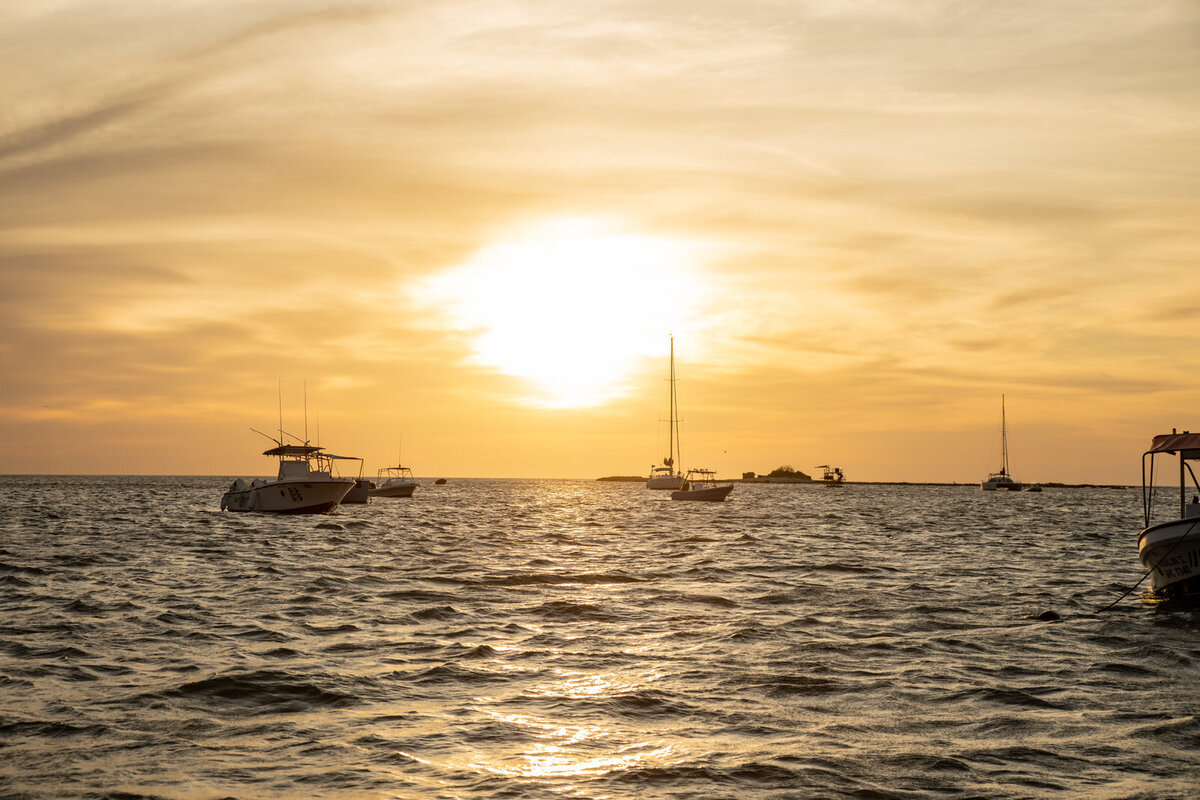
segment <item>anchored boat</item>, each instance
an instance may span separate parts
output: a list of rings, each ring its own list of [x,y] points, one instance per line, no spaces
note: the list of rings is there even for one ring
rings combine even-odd
[[[717,480],[713,471],[704,469],[694,469],[687,472],[683,488],[677,491],[673,491],[670,496],[672,500],[691,500],[717,502],[724,501],[734,488],[732,482],[722,482]]]
[[[410,469],[400,465],[393,467],[387,467],[378,471],[375,488],[369,490],[369,494],[373,497],[400,498],[411,497],[419,484],[415,480]]]
[[[676,385],[672,335],[670,342],[670,362],[669,383],[670,387],[667,455],[663,460],[662,465],[652,466],[646,485],[649,489],[676,490],[684,488],[685,478],[682,472],[674,470],[674,465],[680,463]]]
[[[1002,394],[1002,465],[999,472],[990,474],[981,484],[981,489],[987,491],[1005,490],[1010,491],[1021,491],[1022,485],[1013,479],[1009,471],[1004,398]]]
[[[1174,432],[1153,437],[1151,448],[1143,454],[1143,473],[1142,490],[1145,528],[1140,533],[1138,539],[1139,558],[1150,574],[1152,592],[1167,599],[1200,598],[1200,485],[1190,462],[1200,460],[1200,433]],[[1153,524],[1154,498],[1154,456],[1162,452],[1179,457],[1179,495],[1178,518]],[[1188,493],[1193,490],[1192,499],[1188,501]],[[1147,472],[1147,457],[1151,458]],[[1189,477],[1192,488],[1187,487]]]
[[[376,485],[363,476],[363,459],[359,457],[345,456],[321,453],[314,456],[323,469],[327,470],[336,476],[335,461],[359,461],[358,475],[353,479],[353,486],[341,501],[341,505],[356,504],[369,504],[369,490]]]
[[[238,477],[223,495],[221,502],[221,510],[293,514],[307,514],[326,513],[335,509],[354,485],[354,478],[333,477],[329,468],[330,460],[322,461],[321,448],[308,445],[283,445],[276,439],[277,447],[264,451],[263,455],[280,459],[276,480],[256,479],[249,481]]]

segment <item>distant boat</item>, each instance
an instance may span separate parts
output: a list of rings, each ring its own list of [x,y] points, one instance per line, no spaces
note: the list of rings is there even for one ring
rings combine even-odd
[[[688,500],[717,502],[724,501],[734,488],[732,482],[717,482],[714,471],[703,469],[688,470],[682,490],[672,491],[670,496],[672,500]]]
[[[667,454],[660,466],[652,466],[646,485],[649,489],[672,490],[682,489],[685,483],[685,478],[681,471],[674,470],[675,466],[680,463],[676,385],[672,335],[670,342],[670,362],[669,382],[670,386]]]
[[[438,479],[434,481],[435,485],[445,485],[447,482],[447,480],[443,478],[438,478]]]
[[[278,473],[276,480],[256,479],[249,481],[237,478],[221,498],[221,510],[290,514],[307,514],[326,513],[334,510],[354,486],[354,479],[332,476],[328,468],[329,462],[319,460],[322,448],[308,445],[284,445],[273,439],[278,445],[262,454],[280,459]]]
[[[828,465],[819,465],[817,468],[824,470],[823,475],[823,480],[827,486],[834,487],[839,487],[843,485],[844,479],[844,475],[842,471],[839,467]]]
[[[371,497],[399,498],[411,497],[419,484],[415,481],[409,468],[398,465],[394,467],[387,467],[378,471],[375,488],[368,490]]]
[[[1189,461],[1200,461],[1200,434],[1186,431],[1181,434],[1174,432],[1153,437],[1151,448],[1143,454],[1143,476],[1142,489],[1145,527],[1138,536],[1139,559],[1150,574],[1152,592],[1166,599],[1200,599],[1200,495],[1194,494],[1189,503],[1187,496],[1189,489],[1185,478],[1190,472],[1194,486],[1196,480]],[[1154,467],[1153,456],[1160,453],[1177,454],[1180,459],[1180,486],[1178,518],[1152,525],[1152,506],[1154,494]],[[1147,473],[1145,458],[1151,456],[1150,468]]]
[[[1009,472],[1004,394],[1002,396],[1002,463],[1000,471],[990,474],[981,484],[981,489],[988,491],[1021,491],[1022,485],[1014,480]]]

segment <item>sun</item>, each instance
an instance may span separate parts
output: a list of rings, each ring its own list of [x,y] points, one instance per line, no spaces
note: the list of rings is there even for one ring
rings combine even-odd
[[[628,232],[596,220],[554,220],[527,227],[479,250],[468,261],[432,279],[427,289],[443,306],[455,327],[473,332],[473,361],[524,381],[531,392],[520,401],[547,408],[578,408],[598,405],[628,392],[627,382],[645,356],[661,356],[668,333],[685,330],[704,299],[703,282],[699,270],[703,246],[687,240]]]

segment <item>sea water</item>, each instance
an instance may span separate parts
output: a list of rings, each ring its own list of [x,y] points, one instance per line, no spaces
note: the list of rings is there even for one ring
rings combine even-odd
[[[0,477],[0,795],[11,798],[758,798],[1195,797],[1200,791],[1200,615],[1147,603],[1141,588],[1110,610],[1097,614],[1143,577],[1135,550],[1142,509],[1137,489],[1049,489],[1039,494],[984,493],[976,487],[738,485],[726,504],[682,503],[638,484],[542,480],[425,480],[414,497],[339,508],[331,515],[284,517],[218,511],[227,478]],[[1050,609],[1059,621],[1034,618]]]

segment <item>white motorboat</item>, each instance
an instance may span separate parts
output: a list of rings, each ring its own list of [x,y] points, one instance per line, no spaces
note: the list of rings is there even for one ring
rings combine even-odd
[[[1200,599],[1200,486],[1189,461],[1200,461],[1200,433],[1173,433],[1155,436],[1150,449],[1143,454],[1143,481],[1142,486],[1145,529],[1140,532],[1138,539],[1139,558],[1150,574],[1152,592],[1166,599]],[[1161,453],[1178,455],[1180,492],[1177,518],[1153,524],[1154,498],[1154,456]],[[1188,502],[1188,477],[1196,492]],[[1146,457],[1151,456],[1147,473]]]
[[[673,335],[670,340],[670,362],[669,383],[670,387],[667,454],[660,465],[652,466],[646,485],[648,489],[677,490],[684,488],[685,477],[682,471],[675,471],[674,466],[680,462],[679,454],[678,416],[675,371],[673,351]]]
[[[378,471],[375,488],[368,490],[371,497],[399,498],[411,497],[419,484],[415,481],[409,468],[398,465],[394,467],[387,467]]]
[[[981,489],[987,491],[1022,491],[1022,485],[1013,479],[1009,471],[1005,412],[1004,395],[1002,395],[1002,428],[1001,432],[1002,442],[1002,463],[1001,468],[998,472],[990,474],[981,484]]]
[[[716,479],[714,471],[703,469],[694,469],[687,472],[683,488],[677,491],[673,491],[670,496],[672,500],[688,500],[718,502],[724,501],[734,488],[732,482],[727,481],[723,482]]]
[[[354,485],[354,479],[333,476],[328,468],[329,462],[319,460],[322,448],[308,445],[282,445],[276,439],[277,447],[264,451],[263,455],[279,458],[279,470],[275,480],[261,479],[248,480],[237,478],[223,496],[221,502],[221,510],[292,514],[306,514],[327,513],[336,508]]]

